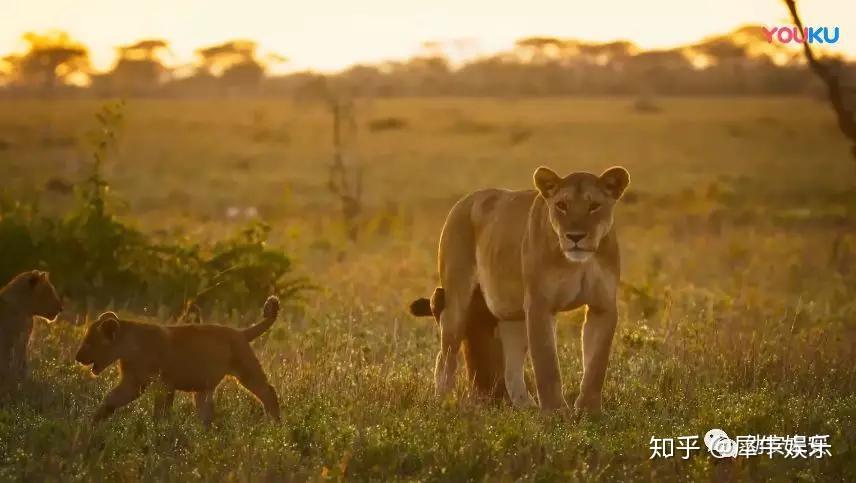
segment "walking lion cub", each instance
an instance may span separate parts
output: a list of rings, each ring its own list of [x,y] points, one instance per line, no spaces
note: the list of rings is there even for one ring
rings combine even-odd
[[[214,417],[213,393],[225,376],[233,376],[245,388],[260,400],[268,414],[279,422],[280,415],[277,393],[268,380],[249,343],[269,329],[277,318],[280,306],[279,299],[271,295],[263,306],[263,321],[244,329],[208,324],[178,325],[167,326],[120,319],[114,312],[105,312],[89,327],[75,360],[91,369],[96,376],[118,360],[122,378],[117,386],[110,391],[95,414],[94,421],[98,422],[112,415],[115,410],[137,399],[151,383],[159,380],[166,390],[156,398],[155,417],[161,415],[171,407],[175,391],[194,392],[197,411],[204,424],[209,425]]]

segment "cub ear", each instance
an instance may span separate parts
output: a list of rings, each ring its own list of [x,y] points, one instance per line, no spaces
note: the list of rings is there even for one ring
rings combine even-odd
[[[28,276],[28,282],[31,288],[33,288],[47,278],[47,272],[42,272],[38,270],[32,270]]]
[[[628,171],[624,168],[620,166],[616,166],[608,169],[600,175],[600,180],[606,190],[613,199],[619,200],[629,184],[630,180]]]
[[[113,320],[117,321],[119,320],[118,316],[115,312],[109,311],[107,311],[98,316],[97,322],[102,322],[106,320]]]
[[[547,198],[551,197],[555,192],[557,186],[561,179],[556,173],[547,167],[541,166],[534,171],[533,178],[534,184],[542,197]]]
[[[99,317],[100,324],[99,329],[102,333],[108,340],[113,341],[117,333],[119,326],[119,322],[114,313],[108,312]],[[114,317],[103,317],[108,314],[110,314]]]

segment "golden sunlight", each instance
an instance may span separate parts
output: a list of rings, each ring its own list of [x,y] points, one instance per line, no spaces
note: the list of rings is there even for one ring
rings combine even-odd
[[[740,25],[788,25],[786,8],[781,0],[726,0],[689,2],[678,0],[653,0],[646,2],[611,0],[584,3],[550,0],[516,2],[436,0],[428,5],[388,0],[289,2],[246,0],[242,2],[150,0],[144,3],[121,0],[35,0],[9,3],[0,19],[0,53],[23,51],[21,36],[25,31],[63,30],[90,48],[95,69],[108,70],[116,60],[116,47],[151,38],[165,39],[171,45],[166,61],[175,67],[193,61],[196,49],[236,38],[256,40],[262,54],[277,53],[290,60],[277,66],[274,71],[315,70],[334,71],[359,63],[375,63],[390,59],[403,59],[420,52],[427,40],[439,45],[453,62],[506,49],[517,39],[532,36],[552,36],[592,41],[629,40],[644,48],[661,48],[696,41],[707,36],[727,32]],[[800,6],[807,24],[841,26],[841,40],[828,50],[854,56],[856,47],[856,6],[851,2],[828,0],[807,2]]]

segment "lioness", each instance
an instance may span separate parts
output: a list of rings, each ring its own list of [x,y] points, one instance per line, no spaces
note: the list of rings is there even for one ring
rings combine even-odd
[[[178,325],[169,326],[122,320],[114,312],[105,312],[89,327],[76,357],[77,361],[86,366],[91,365],[92,373],[97,376],[118,359],[122,378],[119,383],[106,397],[94,416],[96,422],[108,417],[117,409],[137,399],[152,382],[159,379],[165,390],[156,398],[155,417],[161,415],[171,407],[176,390],[194,392],[197,411],[204,424],[209,425],[213,418],[213,393],[226,374],[235,377],[239,383],[259,399],[270,416],[279,421],[279,409],[276,391],[269,382],[249,343],[268,330],[277,318],[280,300],[271,295],[263,306],[263,321],[244,329],[208,324]]]
[[[565,408],[555,337],[554,314],[586,305],[587,311],[582,333],[583,376],[574,408],[597,413],[601,408],[601,394],[617,317],[616,291],[619,280],[619,246],[613,223],[613,208],[629,184],[629,173],[622,167],[612,167],[600,175],[578,171],[563,178],[546,167],[539,167],[533,175],[536,190],[518,191],[490,189],[474,192],[459,200],[448,214],[440,239],[438,261],[441,287],[437,288],[430,302],[421,298],[410,306],[415,315],[434,315],[439,321],[442,342],[435,364],[435,387],[438,395],[446,395],[454,386],[459,348],[464,344],[470,379],[481,393],[495,392],[501,373],[509,396],[515,406],[534,405],[524,382],[524,365],[527,351],[531,352],[539,401],[545,411]],[[498,344],[491,331],[495,324],[499,338]],[[481,352],[472,355],[477,346]]]
[[[46,272],[35,270],[19,274],[0,289],[0,381],[19,381],[27,376],[27,349],[33,326],[33,317],[38,316],[51,320],[55,319],[62,310],[62,303]]]

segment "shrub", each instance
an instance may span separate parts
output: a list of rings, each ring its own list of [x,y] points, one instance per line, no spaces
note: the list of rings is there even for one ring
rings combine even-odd
[[[404,129],[408,127],[408,122],[404,119],[396,117],[383,117],[385,118],[380,118],[369,121],[368,126],[369,130],[373,132]]]

